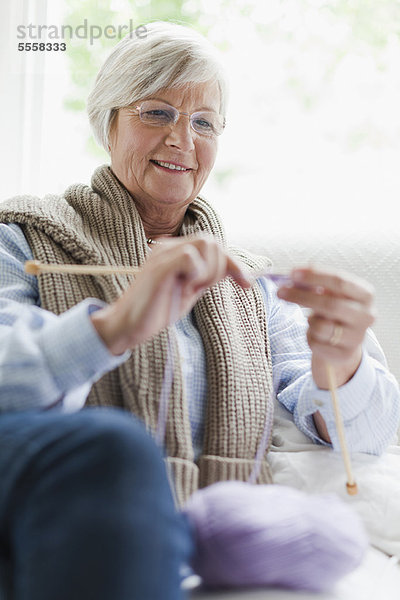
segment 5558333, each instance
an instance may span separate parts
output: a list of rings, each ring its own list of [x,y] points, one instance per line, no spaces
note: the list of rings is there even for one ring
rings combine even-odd
[[[65,51],[67,47],[65,42],[60,43],[58,42],[46,42],[48,43],[40,42],[41,43],[36,42],[32,43],[30,42],[19,42],[18,45],[18,51],[34,51],[32,52],[41,51]]]

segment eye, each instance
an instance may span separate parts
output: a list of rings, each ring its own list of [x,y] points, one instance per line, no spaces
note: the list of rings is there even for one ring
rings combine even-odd
[[[167,117],[169,116],[169,113],[161,109],[151,109],[153,110],[149,110],[142,114],[149,115]]]
[[[219,115],[213,112],[200,112],[192,114],[192,126],[194,130],[201,134],[206,135],[212,136],[217,135],[222,132],[220,124],[220,119]]]
[[[144,110],[142,110],[141,115],[141,120],[145,122],[157,124],[167,124],[173,122],[173,114],[169,111],[165,109],[157,107],[153,107],[155,108],[151,108]]]
[[[195,126],[200,129],[205,130],[213,131],[214,129],[212,123],[207,120],[203,118],[198,118],[194,120],[194,122]]]

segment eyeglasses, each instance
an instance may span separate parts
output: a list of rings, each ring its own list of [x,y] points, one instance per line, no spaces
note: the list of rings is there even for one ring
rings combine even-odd
[[[225,118],[221,115],[212,111],[199,111],[191,114],[179,111],[174,107],[162,101],[156,100],[147,100],[142,102],[140,106],[135,106],[129,107],[129,110],[139,115],[140,120],[146,124],[160,127],[176,125],[180,115],[189,116],[191,128],[197,133],[204,136],[212,136],[221,135],[225,126]]]

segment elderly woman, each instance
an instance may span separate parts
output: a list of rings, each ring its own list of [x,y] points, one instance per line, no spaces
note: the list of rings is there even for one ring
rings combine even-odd
[[[268,262],[239,249],[228,249],[222,225],[212,206],[199,194],[215,162],[219,135],[224,131],[227,89],[219,59],[205,39],[188,28],[168,23],[149,23],[146,37],[128,36],[118,44],[102,66],[88,102],[89,118],[97,139],[110,154],[110,164],[96,169],[90,185],[73,185],[61,196],[49,196],[42,200],[25,196],[10,200],[1,207],[0,245],[1,279],[0,333],[8,348],[0,356],[0,384],[7,392],[3,410],[27,407],[81,408],[84,404],[121,407],[136,414],[152,432],[156,427],[170,334],[176,360],[164,446],[174,474],[174,486],[180,504],[195,490],[220,479],[248,479],[267,417],[272,417],[274,394],[299,430],[317,443],[338,447],[325,370],[327,360],[334,366],[348,443],[352,450],[380,454],[396,433],[400,407],[398,385],[385,368],[382,352],[367,329],[373,321],[373,295],[369,285],[353,276],[308,268],[294,269],[291,283],[277,290],[264,276],[252,281],[252,276]],[[85,277],[46,274],[37,279],[24,273],[24,261],[34,258],[45,262],[136,266],[142,268],[134,280],[124,275]],[[177,287],[180,291],[177,323],[166,330]],[[266,456],[258,482],[272,481]],[[311,309],[308,325],[298,304]],[[20,358],[10,370],[10,355]]]

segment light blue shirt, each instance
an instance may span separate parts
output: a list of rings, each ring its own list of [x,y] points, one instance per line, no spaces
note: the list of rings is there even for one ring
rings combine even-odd
[[[109,352],[93,327],[90,314],[106,305],[98,299],[88,298],[70,310],[58,316],[41,308],[37,280],[24,272],[24,262],[33,258],[32,252],[19,226],[0,224],[0,411],[11,411],[57,407],[65,411],[78,410],[83,406],[92,384],[104,374],[126,360],[130,353],[115,357]],[[275,285],[263,278],[258,281],[265,300],[272,359],[274,388],[278,400],[292,414],[296,426],[312,440],[318,443],[327,444],[318,436],[311,414],[319,410],[325,421],[335,450],[339,449],[329,392],[317,388],[311,376],[310,365],[311,353],[306,341],[307,322],[300,307],[277,299]],[[351,380],[338,390],[349,450],[380,454],[393,440],[400,420],[400,396],[397,381],[387,370],[383,353],[373,334],[369,331],[360,366]],[[191,313],[178,322],[175,327],[179,347],[194,444],[196,454],[200,453],[202,444],[207,388],[205,356],[202,341]]]

